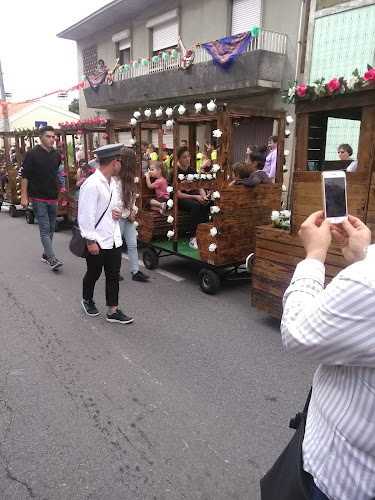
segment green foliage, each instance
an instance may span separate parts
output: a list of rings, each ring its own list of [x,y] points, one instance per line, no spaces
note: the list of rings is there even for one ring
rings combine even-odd
[[[69,111],[74,113],[79,114],[79,100],[78,98],[74,98],[69,105]]]

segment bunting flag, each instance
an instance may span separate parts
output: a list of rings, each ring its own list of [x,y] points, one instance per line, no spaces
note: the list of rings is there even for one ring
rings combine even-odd
[[[29,99],[24,101],[16,102],[4,101],[0,101],[0,105],[2,108],[2,114],[6,114],[9,106],[23,104],[31,103],[37,101],[38,101],[46,97],[59,93],[67,93],[78,90],[84,87],[84,82],[82,82],[68,89],[52,91],[41,96]]]
[[[91,88],[94,92],[97,92],[101,85],[105,82],[108,73],[109,72],[105,70],[101,72],[98,71],[94,74],[90,76],[86,74],[87,80]]]
[[[211,54],[214,64],[228,73],[232,65],[237,58],[246,48],[252,37],[251,32],[245,32],[237,35],[227,37],[207,43],[203,43],[202,46]]]

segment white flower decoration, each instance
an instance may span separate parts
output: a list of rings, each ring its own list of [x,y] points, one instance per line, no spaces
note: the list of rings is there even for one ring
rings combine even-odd
[[[291,211],[287,210],[284,210],[280,211],[280,216],[284,218],[290,218],[291,214]]]
[[[172,119],[170,119],[166,121],[166,124],[167,128],[171,129],[172,128],[174,124],[174,120]]]
[[[206,180],[207,176],[207,174],[202,173],[201,175],[201,179],[204,180]]]
[[[170,199],[167,201],[167,205],[169,209],[173,208],[173,205],[174,203],[172,199]]]
[[[206,175],[207,180],[212,180],[213,178],[212,174],[209,173],[207,174]]]
[[[272,211],[271,216],[271,220],[274,221],[279,219],[280,215],[281,214],[277,211]]]
[[[207,107],[208,111],[212,112],[216,110],[217,106],[214,100],[211,100],[207,105]]]
[[[352,75],[347,78],[346,79],[346,85],[348,89],[353,90],[356,84],[359,82],[359,78],[357,76],[353,75]]]
[[[135,233],[136,237],[140,236],[139,235],[139,233],[137,230]]]
[[[152,113],[150,108],[148,108],[144,111],[144,115],[148,118],[150,118],[150,117]]]
[[[289,154],[289,150],[284,150],[284,156],[288,156]]]
[[[135,176],[134,179],[134,183],[139,183],[139,177]]]
[[[139,111],[135,111],[133,114],[134,118],[137,120],[140,118],[141,114]]]
[[[294,96],[297,92],[297,87],[294,86],[294,87],[289,88],[288,92],[288,96],[290,99],[294,97]]]
[[[178,179],[181,181],[185,179],[185,175],[183,174],[178,174]]]
[[[215,129],[217,130],[214,130],[212,134],[214,136],[212,137],[219,138],[222,136],[222,131],[219,129]]]
[[[167,238],[169,239],[173,238],[174,234],[174,230],[169,230],[167,233]]]
[[[210,209],[211,214],[219,213],[220,211],[220,207],[216,206],[211,206]]]
[[[294,118],[293,120],[292,116],[288,115],[286,118],[286,122],[289,124],[290,124],[294,122]]]
[[[162,106],[161,108],[160,106],[159,108],[155,110],[155,116],[158,117],[162,116],[163,110]]]
[[[134,221],[134,226],[136,229],[139,225],[139,222],[138,221]]]
[[[220,199],[221,196],[219,191],[215,191],[212,193],[212,197],[211,197],[213,200],[218,199]]]
[[[169,107],[168,107],[165,112],[168,117],[172,116],[173,112],[173,108]]]
[[[195,111],[198,113],[201,112],[203,106],[202,105],[200,102],[197,102],[194,107],[195,107]]]
[[[183,105],[180,105],[178,108],[178,112],[181,116],[182,115],[185,113],[186,109]]]
[[[129,140],[129,142],[130,146],[134,146],[136,144],[136,140],[132,138]]]
[[[130,124],[133,126],[135,126],[137,123],[136,117],[135,119],[134,117],[130,119]]]
[[[221,168],[218,164],[214,164],[211,169],[212,172],[215,173],[221,170]]]
[[[194,180],[199,180],[200,177],[198,173],[194,174],[193,173]]]
[[[218,231],[216,227],[212,227],[210,230],[210,235],[213,237],[217,235],[218,233]]]
[[[194,174],[188,174],[187,176],[187,180],[189,181],[193,181],[194,179]]]
[[[214,173],[212,175],[213,179],[216,179],[216,175],[218,174]]]
[[[209,251],[211,252],[215,252],[217,248],[217,245],[213,243],[209,245]]]
[[[172,224],[174,221],[174,217],[172,216],[168,216],[167,221],[168,223]]]
[[[171,186],[167,186],[167,189],[166,187],[168,194],[169,192],[169,194],[173,192],[173,187]]]
[[[282,192],[286,192],[287,190],[286,186],[284,185],[282,185]]]
[[[286,129],[285,132],[285,136],[288,137],[291,135],[291,131],[288,129]]]

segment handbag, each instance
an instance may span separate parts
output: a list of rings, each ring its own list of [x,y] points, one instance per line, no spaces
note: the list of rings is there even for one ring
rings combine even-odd
[[[260,481],[261,495],[261,500],[310,500],[307,487],[308,479],[308,474],[303,470],[302,451],[302,445],[304,437],[308,407],[311,399],[312,387],[305,404],[303,412],[299,412],[290,422],[289,427],[297,430],[291,440],[271,468]]]
[[[74,226],[72,230],[72,237],[69,246],[70,251],[77,257],[86,258],[89,254],[87,247],[87,239],[82,236],[80,230],[78,226]],[[110,205],[112,197],[112,191],[108,205],[98,221],[95,225],[95,230],[99,224],[104,216]]]

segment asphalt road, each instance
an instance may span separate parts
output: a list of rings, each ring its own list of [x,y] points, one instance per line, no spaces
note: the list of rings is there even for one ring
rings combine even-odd
[[[13,219],[2,209],[0,216],[0,500],[134,500],[256,500],[260,498],[259,481],[293,434],[288,428],[289,418],[303,406],[312,378],[314,365],[285,351],[280,340],[279,322],[251,308],[249,283],[226,283],[215,297],[202,294],[197,281],[198,268],[187,261],[172,256],[161,260],[159,270],[147,272],[152,276],[150,283],[131,282],[128,261],[123,259],[122,273],[125,279],[120,285],[120,306],[125,313],[136,318],[132,325],[111,324],[105,321],[104,278],[98,282],[95,299],[101,314],[94,319],[85,315],[81,306],[81,284],[86,262],[71,255],[68,249],[70,229],[55,234],[54,245],[56,254],[64,265],[57,273],[40,261],[42,252],[37,224],[27,225],[23,217]]]

